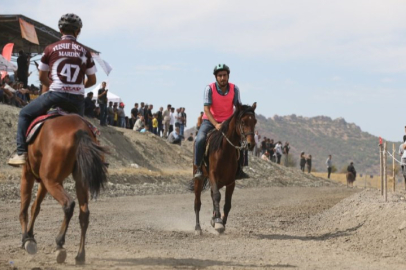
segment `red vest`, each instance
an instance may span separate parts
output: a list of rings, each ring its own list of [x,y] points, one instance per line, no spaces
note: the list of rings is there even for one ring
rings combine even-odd
[[[211,83],[210,85],[212,92],[212,103],[210,107],[210,111],[216,121],[220,123],[225,121],[226,120],[230,117],[231,117],[234,111],[233,108],[234,104],[233,103],[235,93],[234,88],[235,90],[235,85],[231,83],[229,83],[229,92],[224,96],[218,93],[216,86],[216,83]],[[203,119],[208,119],[207,115],[204,112]]]

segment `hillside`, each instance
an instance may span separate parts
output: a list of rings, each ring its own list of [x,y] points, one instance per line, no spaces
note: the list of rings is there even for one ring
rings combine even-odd
[[[333,163],[338,170],[348,165],[350,161],[354,162],[356,168],[359,173],[374,174],[379,174],[379,152],[378,148],[379,138],[361,130],[362,129],[353,123],[347,123],[343,118],[331,119],[330,117],[320,116],[310,118],[293,115],[286,116],[275,116],[271,118],[267,118],[261,115],[257,115],[258,122],[257,129],[262,137],[265,136],[284,142],[289,140],[291,147],[291,152],[297,161],[301,151],[312,155],[313,161],[313,167],[318,171],[326,171],[325,161],[330,153],[332,155]],[[392,142],[388,142],[388,148],[392,149]],[[396,142],[394,147],[398,148],[400,142]]]
[[[180,193],[186,192],[185,187],[192,177],[192,142],[184,142],[181,147],[177,145],[171,145],[165,140],[150,133],[143,134],[126,129],[111,127],[100,127],[97,121],[91,120],[101,131],[100,141],[102,145],[107,146],[111,154],[106,158],[110,165],[107,192],[103,192],[101,196],[108,196]],[[237,182],[237,187],[242,188],[279,186],[337,186],[337,183],[300,172],[297,168],[287,168],[250,156],[250,165],[246,170],[252,178]],[[19,197],[18,185],[21,175],[21,169],[8,166],[6,162],[15,149],[15,138],[19,109],[14,107],[0,104],[0,184],[0,199],[15,198]],[[69,179],[65,186],[69,189],[74,189],[74,182]]]

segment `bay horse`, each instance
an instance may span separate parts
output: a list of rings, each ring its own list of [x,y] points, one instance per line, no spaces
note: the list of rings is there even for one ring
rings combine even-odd
[[[348,172],[346,173],[347,187],[353,187],[353,183],[355,180],[355,176],[352,172]]]
[[[79,217],[81,232],[79,251],[75,259],[77,264],[83,264],[85,260],[85,237],[89,222],[89,210],[88,206],[89,196],[89,190],[92,195],[97,195],[107,180],[107,166],[104,162],[104,156],[108,151],[104,148],[99,146],[87,123],[78,115],[71,114],[46,120],[35,139],[28,147],[27,161],[23,168],[21,184],[21,205],[19,217],[22,229],[22,244],[28,253],[33,254],[37,253],[37,246],[34,236],[34,223],[40,211],[41,203],[48,192],[62,207],[64,218],[60,231],[56,237],[57,253],[57,263],[63,263],[66,258],[66,251],[63,247],[68,226],[74,211],[75,202],[63,187],[63,182],[71,173],[75,182],[76,192],[80,210]],[[35,181],[39,182],[37,195],[31,209],[31,217],[28,225],[28,210],[31,198],[33,185]]]
[[[200,235],[202,231],[200,225],[199,214],[201,207],[201,194],[205,181],[209,181],[211,189],[211,195],[213,202],[213,216],[211,220],[211,224],[218,233],[223,233],[226,225],[229,212],[231,208],[231,202],[232,196],[235,186],[235,178],[239,167],[238,162],[239,162],[240,150],[245,149],[253,150],[255,146],[254,132],[256,123],[255,113],[256,103],[251,106],[243,105],[236,106],[236,110],[231,117],[222,123],[222,127],[219,131],[215,130],[208,135],[207,144],[208,142],[208,153],[205,158],[207,167],[202,165],[203,179],[199,179],[195,178],[194,185],[194,191],[195,195],[194,208],[196,217],[195,234]],[[221,218],[220,207],[221,194],[219,190],[226,185],[224,211],[224,213]],[[193,174],[196,173],[197,168],[194,164],[193,169]]]

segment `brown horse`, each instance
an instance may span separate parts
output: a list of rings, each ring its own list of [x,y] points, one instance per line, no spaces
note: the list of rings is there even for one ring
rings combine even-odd
[[[76,186],[76,191],[80,209],[79,218],[81,229],[81,235],[79,251],[75,259],[77,264],[85,263],[85,237],[89,221],[89,211],[88,207],[89,189],[92,195],[97,195],[103,185],[107,180],[107,168],[104,162],[104,156],[107,152],[104,148],[99,146],[94,136],[85,122],[77,115],[68,115],[46,120],[33,143],[29,144],[27,161],[23,168],[21,187],[21,198],[20,221],[22,228],[22,243],[29,254],[36,254],[37,246],[34,237],[34,222],[39,213],[41,203],[48,191],[61,205],[65,216],[59,233],[56,238],[57,252],[57,263],[63,263],[66,258],[66,252],[63,247],[68,226],[74,210],[75,202],[72,198],[63,188],[63,181],[72,173]],[[39,182],[37,197],[32,205],[30,221],[27,228],[28,212],[32,190],[35,180]]]
[[[213,216],[211,220],[211,225],[220,233],[224,232],[229,212],[231,208],[231,200],[235,185],[235,177],[237,172],[240,153],[240,149],[247,149],[252,150],[255,146],[254,132],[256,121],[255,115],[256,103],[251,106],[241,105],[237,106],[233,115],[223,123],[220,131],[215,130],[208,138],[207,143],[209,144],[208,155],[206,159],[206,163],[209,167],[203,166],[202,170],[204,176],[204,180],[195,179],[195,183],[194,187],[195,197],[194,207],[196,218],[195,234],[201,234],[201,230],[199,218],[199,214],[201,206],[201,194],[204,183],[208,178],[211,188],[211,195],[213,202]],[[225,197],[224,214],[221,218],[220,207],[221,194],[219,190],[226,185]],[[196,172],[196,165],[192,171]]]
[[[351,172],[347,172],[346,177],[347,183],[347,187],[353,187],[353,183],[355,180],[355,175]]]

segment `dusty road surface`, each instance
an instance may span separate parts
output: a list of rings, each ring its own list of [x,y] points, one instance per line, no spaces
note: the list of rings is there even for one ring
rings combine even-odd
[[[358,213],[351,218],[351,213],[342,214],[349,219],[339,218],[346,206],[359,205],[364,201],[376,200],[377,192],[354,190],[338,187],[307,188],[303,187],[275,187],[256,189],[236,189],[233,204],[225,234],[216,235],[209,222],[212,209],[209,192],[204,192],[201,216],[203,235],[195,237],[194,230],[193,194],[178,194],[104,198],[90,204],[91,217],[87,241],[87,263],[83,269],[275,269],[406,269],[406,255],[399,249],[400,254],[382,255],[379,246],[375,247],[363,243],[362,227],[368,223],[368,213]],[[33,256],[20,249],[20,227],[18,219],[19,200],[4,202],[0,205],[0,269],[10,269],[10,262],[17,269],[80,269],[74,263],[79,241],[79,227],[76,208],[67,236],[65,247],[69,253],[65,263],[60,265],[55,262],[55,246],[54,239],[59,229],[62,219],[62,208],[52,199],[46,199],[44,203],[35,227],[35,234],[38,245],[38,253]],[[361,244],[371,247],[358,248]]]

